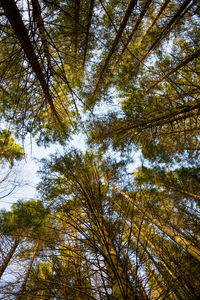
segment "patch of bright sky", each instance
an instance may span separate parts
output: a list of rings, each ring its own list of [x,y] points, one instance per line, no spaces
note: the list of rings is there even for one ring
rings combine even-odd
[[[32,141],[27,137],[24,144],[24,150],[26,154],[26,158],[22,161],[16,164],[16,165],[4,183],[0,184],[0,209],[9,209],[11,205],[20,199],[27,200],[32,199],[37,197],[36,187],[40,180],[40,178],[37,172],[40,166],[39,160],[43,158],[48,158],[50,154],[58,152],[62,155],[65,151],[65,147],[58,145],[52,145],[48,148],[38,147],[34,139]],[[66,147],[68,149],[71,147],[85,151],[86,147],[83,134],[76,134]],[[0,181],[5,177],[8,172],[6,168],[0,172]],[[16,186],[11,194],[8,193],[12,190],[15,185]]]

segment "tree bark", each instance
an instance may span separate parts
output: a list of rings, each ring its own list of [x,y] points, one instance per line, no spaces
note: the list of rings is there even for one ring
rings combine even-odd
[[[195,247],[188,241],[184,240],[183,238],[176,234],[176,232],[172,230],[167,226],[163,224],[157,219],[153,218],[153,216],[149,213],[147,212],[138,204],[130,197],[124,192],[118,188],[113,184],[107,181],[110,186],[111,186],[124,197],[127,199],[136,207],[155,225],[163,232],[169,236],[169,237],[197,260],[200,261],[200,251]]]
[[[190,4],[191,0],[185,0],[182,4],[181,6],[175,14],[173,18],[171,19],[167,25],[162,31],[158,37],[153,43],[150,48],[146,52],[141,60],[142,61],[147,57],[152,50],[156,48],[159,43],[168,33],[170,29],[177,21],[181,16],[181,15],[189,4]]]
[[[32,0],[33,14],[33,18],[36,23],[39,30],[39,32],[41,39],[43,47],[44,54],[47,60],[48,66],[47,73],[51,67],[51,62],[49,50],[47,41],[47,37],[45,29],[44,22],[42,17],[40,4],[39,4],[38,0]]]
[[[162,14],[165,9],[171,0],[165,0],[165,1],[158,12],[150,26],[148,27],[143,37],[144,38],[149,32],[154,25],[155,25],[159,18]]]
[[[22,48],[24,51],[35,75],[39,82],[45,97],[45,99],[49,105],[51,109],[53,114],[59,122],[60,124],[60,119],[54,105],[50,92],[48,84],[43,73],[42,67],[41,67],[37,57],[34,50],[31,42],[29,38],[28,32],[21,17],[19,10],[14,0],[0,0],[0,4],[2,7],[6,16],[10,23],[12,28],[20,43]]]
[[[123,123],[121,124],[121,128],[114,131],[115,134],[124,134],[124,132],[132,131],[133,129],[137,129],[137,133],[147,129],[151,129],[156,127],[166,125],[164,124],[169,124],[186,119],[190,117],[194,116],[194,110],[196,110],[200,108],[200,103],[197,102],[199,101],[193,101],[193,102],[185,104],[174,109],[170,111],[164,112],[158,116],[154,118],[151,118],[144,121],[145,115],[144,115],[142,120],[141,121],[135,120],[135,124],[134,121],[131,121],[130,125],[126,125],[126,127],[123,127]]]
[[[121,260],[111,240],[107,231],[103,233],[105,234],[106,241],[107,242],[102,245],[102,248],[104,248],[104,253],[107,259],[106,260],[106,264],[108,271],[110,274],[112,289],[112,296],[116,299],[121,300],[125,299],[129,299],[130,295],[132,295],[133,296],[128,286],[127,274],[126,273],[123,268],[121,264]]]
[[[148,9],[148,8],[150,5],[152,1],[153,0],[147,0],[144,6],[144,7],[141,12],[136,23],[135,24],[130,35],[129,35],[128,39],[124,44],[124,46],[121,52],[120,56],[121,58],[123,54],[126,49],[131,41],[132,38],[135,32],[138,28],[138,27],[140,24]]]
[[[198,48],[195,52],[190,55],[186,57],[179,63],[173,68],[172,68],[159,79],[151,86],[146,90],[146,94],[147,93],[166,78],[167,78],[174,73],[180,69],[185,66],[190,62],[192,61],[200,55],[200,48]]]
[[[1,266],[0,267],[0,279],[1,277],[2,276],[10,261],[18,246],[21,240],[22,239],[16,239],[14,243],[6,256]]]
[[[20,300],[24,293],[27,282],[32,268],[33,263],[38,251],[39,247],[39,241],[35,246],[33,254],[30,262],[26,273],[22,284],[20,290],[17,295],[16,300]]]
[[[94,90],[93,95],[95,95],[99,87],[101,81],[103,77],[105,71],[108,66],[110,60],[120,39],[125,28],[129,18],[134,8],[137,3],[137,0],[130,0],[130,1],[125,12],[120,24],[119,30],[117,32],[115,37],[113,41],[110,49],[104,63],[99,75],[96,85]]]
[[[136,284],[136,288],[138,287],[140,291],[141,296],[143,300],[148,300],[149,298],[142,284],[140,279],[137,274],[136,271],[132,265],[130,260],[126,252],[122,249],[123,254],[127,261],[129,266],[132,273],[132,275],[135,280]]]
[[[95,0],[90,0],[90,5],[88,19],[86,31],[86,35],[85,44],[83,58],[83,68],[84,70],[86,60],[86,56],[88,47],[89,38],[89,34],[91,25],[92,17],[93,13],[94,5]]]

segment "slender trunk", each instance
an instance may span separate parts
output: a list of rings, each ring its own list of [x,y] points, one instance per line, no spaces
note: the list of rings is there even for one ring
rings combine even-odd
[[[165,1],[158,12],[150,26],[148,27],[143,37],[143,38],[148,34],[151,29],[156,23],[164,11],[167,6],[171,0],[165,0]],[[141,42],[142,44],[142,39]]]
[[[104,257],[104,261],[107,271],[109,275],[109,280],[111,284],[112,292],[112,296],[116,299],[120,300],[125,299],[129,299],[129,296],[133,294],[126,270],[123,267],[120,256],[117,252],[113,243],[113,240],[110,235],[106,225],[104,224],[104,220],[99,220],[98,216],[97,215],[96,230],[98,231],[99,235],[99,241],[101,245],[101,253]]]
[[[74,241],[74,247],[75,251],[73,252],[74,268],[75,286],[76,289],[77,287],[77,290],[75,290],[76,300],[81,300],[83,294],[78,290],[84,290],[84,286],[82,286],[81,275],[80,260],[80,256],[78,254],[79,248],[78,244],[77,229],[73,228],[72,230],[72,234]]]
[[[162,113],[156,117],[144,120],[145,116],[146,115],[142,116],[142,120],[134,120],[129,123],[126,127],[123,127],[123,123],[121,124],[121,128],[113,131],[115,135],[120,134],[124,134],[124,132],[132,132],[135,128],[137,131],[137,133],[141,132],[147,129],[151,129],[156,127],[161,126],[179,121],[189,118],[195,115],[194,111],[200,108],[200,104],[199,102],[195,100],[195,101],[183,105],[167,111]]]
[[[159,43],[169,32],[171,27],[178,21],[182,14],[189,4],[190,4],[191,0],[185,0],[182,4],[181,6],[175,14],[173,18],[171,19],[167,25],[162,31],[158,37],[153,43],[147,52],[146,52],[141,60],[142,61],[148,56],[151,51],[157,47]]]
[[[153,293],[151,290],[150,293],[151,297],[152,295],[152,294],[157,296],[156,299],[164,299],[163,296],[164,294],[165,296],[167,292],[167,299],[169,299],[173,300],[178,299],[176,295],[176,291],[174,291],[173,282],[174,281],[169,281],[166,275],[166,272],[164,271],[163,270],[159,263],[155,260],[151,253],[146,249],[145,248],[145,252],[148,258],[156,268],[161,275],[167,288],[166,291],[162,286],[162,282],[160,282],[155,272],[151,270],[149,261],[147,262],[144,260],[143,262],[145,266],[146,270],[146,272],[149,272],[149,276],[148,274],[149,280],[152,276],[157,284],[153,284]],[[156,286],[157,288],[157,289],[155,288]]]
[[[96,85],[94,90],[93,95],[95,95],[99,87],[101,81],[103,77],[105,71],[108,66],[110,60],[120,39],[122,35],[127,23],[130,16],[134,8],[137,3],[137,0],[130,0],[126,10],[120,24],[119,30],[117,32],[115,37],[113,41],[110,49],[104,63],[99,75]]]
[[[83,61],[83,68],[84,70],[86,60],[86,56],[88,47],[89,38],[89,34],[91,25],[92,17],[93,13],[94,5],[95,0],[90,0],[90,5],[88,19],[86,31],[86,36],[84,48]]]
[[[149,27],[142,33],[138,39],[137,44],[137,49],[139,49],[139,48],[143,42],[149,32],[152,28],[157,22],[161,16],[167,6],[171,0],[165,0],[165,1],[158,12],[157,13],[152,22],[148,22],[146,23],[150,23]]]
[[[41,39],[43,47],[44,54],[47,60],[48,66],[47,72],[48,71],[50,71],[51,66],[51,62],[49,50],[47,41],[47,37],[45,28],[44,23],[42,16],[40,4],[39,4],[38,0],[32,0],[33,14],[33,18],[36,23],[39,30],[39,32]]]
[[[200,55],[200,48],[198,48],[194,53],[190,55],[185,58],[178,64],[173,68],[172,68],[167,72],[160,78],[151,86],[146,90],[146,94],[147,93],[152,89],[159,83],[161,82],[166,78],[167,78],[174,73],[180,69],[185,66],[190,62],[192,61]]]
[[[22,284],[20,290],[17,295],[16,300],[20,300],[24,293],[27,282],[31,271],[34,260],[38,252],[39,248],[39,241],[35,246],[33,254],[30,262],[26,273]]]
[[[75,7],[74,24],[74,44],[75,60],[75,66],[77,63],[77,58],[78,42],[79,26],[80,10],[80,0],[76,0],[74,1],[75,3]]]
[[[160,263],[163,265],[164,269],[168,272],[172,279],[173,285],[175,286],[174,291],[174,293],[178,296],[176,297],[181,297],[180,291],[179,288],[181,288],[181,291],[185,291],[188,295],[190,292],[186,284],[181,282],[177,277],[173,270],[168,266],[168,262],[167,262],[163,259],[161,254],[156,248],[152,242],[151,242],[145,237],[146,240],[155,256],[159,259]]]
[[[16,239],[10,250],[6,256],[1,266],[0,267],[0,279],[1,277],[2,276],[10,261],[18,246],[21,240],[22,239]]]
[[[191,128],[187,128],[186,130],[186,128],[178,130],[168,131],[157,134],[158,137],[164,135],[179,134],[188,132],[195,131],[199,132],[200,128],[198,125],[197,127]],[[196,146],[187,147],[189,146],[185,147],[180,147],[179,145],[178,149],[183,150],[200,150],[200,147],[198,147],[195,145]],[[173,149],[175,149],[174,147]]]
[[[138,18],[138,19],[135,24],[130,35],[129,35],[128,39],[124,44],[124,46],[121,52],[120,57],[121,58],[124,52],[128,46],[131,41],[132,38],[137,29],[141,22],[148,9],[148,8],[150,5],[152,1],[153,0],[147,0]],[[119,60],[118,61],[119,63]]]
[[[178,189],[170,185],[163,183],[162,183],[165,187],[181,194],[186,195],[199,200],[200,198],[200,196],[195,194],[182,189]]]
[[[134,269],[126,252],[122,249],[123,254],[127,261],[130,269],[132,273],[132,275],[134,279],[136,284],[136,288],[138,287],[140,291],[140,296],[141,296],[143,300],[148,300],[149,298],[142,284],[140,279],[137,274],[135,269]]]
[[[125,193],[121,190],[119,189],[113,184],[109,182],[107,183],[111,186],[124,197],[127,199],[144,214],[147,218],[151,220],[151,222],[159,228],[162,232],[166,234],[175,242],[191,255],[196,259],[199,261],[200,261],[200,251],[196,247],[192,246],[191,242],[188,241],[183,239],[180,235],[177,235],[175,231],[172,230],[167,226],[163,224],[157,219],[154,218],[150,213],[146,211],[135,201]]]
[[[187,286],[181,282],[179,280],[176,275],[168,264],[162,257],[161,253],[159,253],[159,250],[161,251],[161,249],[160,249],[158,250],[150,240],[149,235],[148,235],[134,222],[132,222],[130,218],[128,218],[129,220],[135,228],[139,233],[142,238],[142,239],[140,239],[140,243],[145,252],[149,257],[153,259],[153,262],[156,262],[155,261],[152,256],[149,252],[147,248],[149,244],[152,253],[155,256],[159,259],[164,268],[169,274],[172,278],[172,282],[176,285],[176,288],[174,292],[177,296],[179,299],[180,295],[179,288],[181,284],[184,289],[188,294],[189,292],[189,290]],[[141,259],[142,263],[144,263],[143,254]],[[161,273],[163,277],[163,273],[164,275],[164,279],[166,280],[165,275],[163,272],[163,270]],[[168,286],[170,290],[171,289],[169,284]],[[143,238],[144,242],[142,242],[142,240]],[[157,267],[157,263],[155,266]],[[158,270],[159,272],[161,271],[159,270]]]
[[[123,266],[121,259],[118,252],[116,250],[112,240],[109,234],[109,233],[105,227],[102,223],[102,227],[104,235],[102,241],[102,246],[104,254],[106,258],[105,263],[107,267],[107,269],[110,275],[110,277],[112,288],[112,293],[113,297],[119,300],[126,299],[130,299],[131,296],[133,296],[133,291],[130,284],[127,273]]]
[[[139,287],[141,294],[144,297],[141,299],[149,299],[144,288],[143,288],[142,284],[135,271],[129,259],[127,254],[122,250],[125,257],[128,258],[129,262],[130,269],[135,279],[139,283]],[[149,252],[146,247],[147,246],[147,242],[149,242],[149,238],[145,235],[141,229],[141,228],[138,227],[135,222],[132,222],[131,218],[127,216],[127,217],[129,221],[136,229],[145,241],[145,245],[142,243],[140,238],[140,243],[143,249],[145,249],[144,253],[145,252],[148,256]],[[154,291],[156,291],[158,289],[160,291],[159,295],[157,295],[158,297],[164,293],[163,290],[163,289],[160,285],[160,283],[157,278],[153,273],[150,268],[149,264],[145,262],[144,255],[142,255],[142,259],[140,258],[141,261],[144,265],[146,269],[150,270],[151,276],[153,276],[155,279],[157,286],[158,286],[156,290],[155,285],[154,283]],[[119,209],[119,211],[121,211],[121,207],[116,203],[116,204]],[[152,261],[154,262],[154,260],[152,257]],[[151,296],[151,292],[150,290],[150,294]],[[158,291],[157,292],[158,294]]]
[[[24,51],[35,75],[39,82],[43,92],[46,100],[50,107],[54,115],[59,122],[60,124],[60,119],[54,105],[50,92],[49,88],[48,83],[45,78],[42,68],[35,53],[33,46],[29,38],[28,32],[21,17],[19,10],[14,0],[0,0],[0,4],[2,7],[4,11],[5,15],[8,19],[14,32],[20,43],[22,48]]]
[[[107,244],[104,248],[104,252],[107,259],[106,265],[109,273],[110,275],[111,284],[112,288],[112,296],[116,299],[122,300],[123,299],[127,299],[127,297],[126,278],[125,273],[122,267],[121,267],[119,255],[117,253],[112,244],[112,242],[107,236]]]

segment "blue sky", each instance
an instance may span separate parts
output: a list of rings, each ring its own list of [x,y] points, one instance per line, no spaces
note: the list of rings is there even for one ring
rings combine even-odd
[[[48,158],[50,154],[52,154],[58,151],[63,154],[64,148],[59,145],[52,145],[48,148],[38,147],[33,138],[32,142],[28,136],[24,143],[24,150],[26,154],[25,159],[20,162],[16,163],[14,167],[10,173],[7,179],[2,183],[0,183],[0,209],[4,208],[8,210],[13,203],[20,199],[28,200],[29,199],[36,198],[36,186],[41,179],[37,173],[40,165],[38,161],[43,158]],[[67,148],[70,146],[83,150],[87,147],[84,142],[84,136],[81,134],[75,135],[73,140],[69,143]],[[0,181],[5,178],[9,171],[8,169],[1,166],[0,177]],[[16,182],[16,187],[10,195],[9,193],[15,185]],[[20,144],[20,140],[16,142]],[[9,194],[9,195],[5,197],[3,196]]]

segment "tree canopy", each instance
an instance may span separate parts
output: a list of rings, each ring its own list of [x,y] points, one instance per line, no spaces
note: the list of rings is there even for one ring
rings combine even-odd
[[[198,0],[107,0],[64,0],[0,0],[0,34],[1,38],[0,69],[0,114],[1,126],[0,135],[0,163],[4,169],[7,162],[12,169],[16,161],[24,158],[24,151],[20,144],[30,134],[40,146],[50,147],[54,142],[63,146],[63,155],[57,153],[41,161],[40,178],[37,199],[21,200],[14,204],[9,211],[2,210],[0,214],[0,277],[0,299],[178,299],[199,299],[200,293],[199,195],[200,173],[199,160],[200,146],[199,133],[200,47],[200,6]],[[86,149],[82,151],[70,147],[70,140],[80,134],[84,136]],[[140,155],[140,163],[133,160],[136,154]]]

